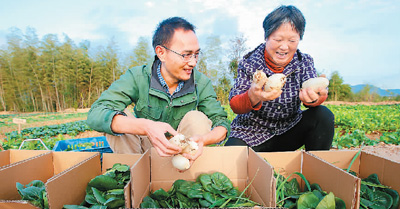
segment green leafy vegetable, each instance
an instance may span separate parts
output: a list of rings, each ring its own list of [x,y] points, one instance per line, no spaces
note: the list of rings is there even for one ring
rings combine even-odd
[[[312,208],[319,209],[344,209],[346,208],[345,204],[343,200],[339,198],[334,196],[333,192],[328,193],[322,190],[322,188],[317,183],[310,184],[303,174],[297,172],[291,173],[286,179],[276,171],[274,175],[277,180],[277,188],[276,192],[277,202],[277,207],[291,208],[304,209]],[[289,182],[290,177],[294,174],[300,176],[304,181],[306,185],[304,191],[301,191],[299,184],[296,178],[292,178]]]
[[[252,201],[243,195],[238,189],[234,187],[230,179],[225,174],[218,172],[210,174],[202,174],[198,176],[195,182],[183,180],[181,179],[174,182],[171,188],[168,192],[162,189],[152,192],[144,198],[141,204],[141,208],[209,208],[222,207],[226,208],[239,207],[252,207],[260,204]]]
[[[85,199],[80,206],[74,205],[64,205],[64,209],[95,209],[110,209],[123,207],[125,206],[124,191],[124,186],[129,182],[130,178],[130,173],[129,166],[124,164],[116,163],[102,175],[97,176],[90,181],[86,189],[86,194]],[[150,206],[152,206],[149,202]]]
[[[34,205],[40,208],[48,209],[49,208],[46,190],[45,189],[45,185],[42,181],[38,180],[34,180],[29,183],[30,184],[24,185],[22,185],[22,184],[18,182],[16,183],[16,187],[20,196],[22,197],[22,200],[26,200],[33,204]]]

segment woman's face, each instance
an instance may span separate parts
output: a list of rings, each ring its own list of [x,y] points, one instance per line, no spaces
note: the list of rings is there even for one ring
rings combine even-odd
[[[300,36],[295,29],[291,24],[287,22],[288,23],[284,23],[266,39],[266,49],[268,53],[272,58],[275,63],[280,66],[283,66],[290,62],[294,55],[297,49],[300,40]]]

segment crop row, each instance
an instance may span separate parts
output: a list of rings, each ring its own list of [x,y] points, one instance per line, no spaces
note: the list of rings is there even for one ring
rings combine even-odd
[[[11,117],[5,117],[8,115],[0,115],[0,124],[5,127],[17,126],[13,122],[13,118],[26,119],[27,124],[39,122],[43,122],[57,120],[62,120],[74,118],[83,118],[87,116],[87,113],[70,113],[66,114],[58,113],[45,113],[47,114],[41,113],[33,113],[29,114],[14,114],[13,113]]]
[[[3,149],[18,149],[23,140],[28,139],[36,139],[38,138],[42,140],[49,149],[52,149],[57,141],[65,139],[63,135],[75,136],[82,132],[89,131],[87,130],[92,130],[87,124],[85,120],[80,120],[82,121],[77,121],[63,124],[38,127],[27,128],[22,130],[20,135],[17,131],[13,131],[5,134],[6,137],[2,143]],[[38,142],[29,142],[24,149],[43,149],[44,147]]]
[[[381,142],[388,144],[400,144],[400,131],[397,130],[400,128],[400,105],[382,105],[376,106],[354,105],[326,105],[335,115],[335,133],[333,141],[333,147],[341,149],[341,148],[356,147],[364,145],[375,145]],[[57,141],[65,139],[63,135],[75,136],[80,133],[90,130],[85,120],[56,125],[54,125],[22,129],[20,136],[16,131],[6,133],[6,137],[1,144],[6,149],[17,149],[24,139],[30,139],[39,138],[43,140],[48,148],[52,148]],[[87,113],[73,113],[66,116],[58,115],[47,115],[26,117],[27,121],[31,121],[33,117],[36,120],[49,120],[59,118],[70,118],[85,117]],[[223,106],[228,114],[228,118],[231,122],[236,115],[228,106]],[[372,133],[379,133],[379,139],[372,139],[366,136]],[[41,143],[30,143],[33,149],[40,149]]]

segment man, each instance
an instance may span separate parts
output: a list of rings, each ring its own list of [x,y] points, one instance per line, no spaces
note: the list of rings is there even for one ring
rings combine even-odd
[[[156,55],[151,65],[140,66],[130,69],[109,87],[92,106],[89,112],[87,121],[90,127],[98,131],[107,133],[107,140],[115,153],[142,153],[152,146],[156,149],[160,156],[171,156],[181,152],[181,148],[169,142],[166,135],[174,135],[181,133],[199,144],[199,149],[195,155],[184,155],[192,162],[202,154],[203,146],[220,142],[229,136],[230,125],[227,119],[227,115],[223,108],[216,99],[216,94],[209,79],[203,74],[195,70],[200,52],[198,40],[193,25],[181,17],[173,17],[160,22],[153,36],[153,45]],[[125,109],[134,102],[134,116]]]

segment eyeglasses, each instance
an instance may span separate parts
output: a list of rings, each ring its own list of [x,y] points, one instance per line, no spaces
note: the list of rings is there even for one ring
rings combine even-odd
[[[192,54],[181,54],[175,51],[170,49],[165,46],[161,45],[164,48],[182,57],[183,62],[188,62],[192,60],[193,57],[196,61],[197,61],[199,57],[200,53],[200,52]]]

